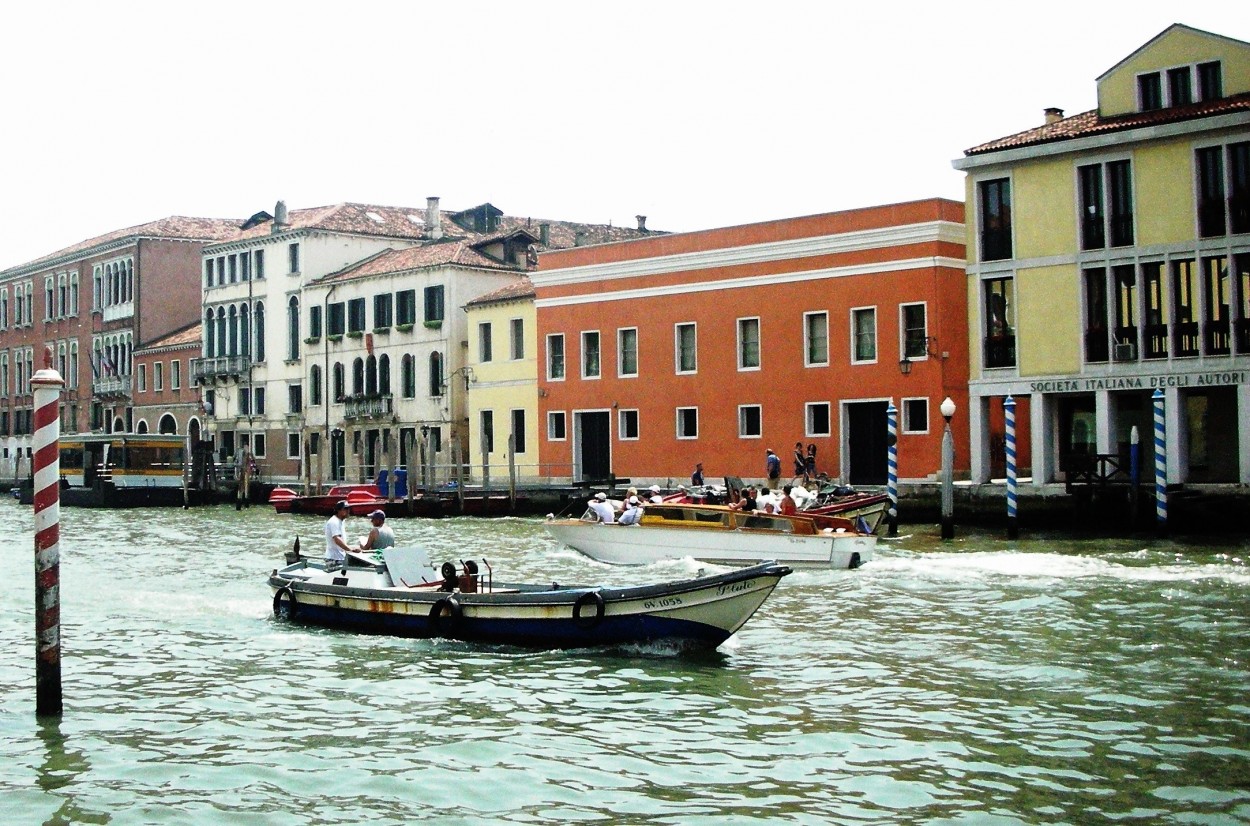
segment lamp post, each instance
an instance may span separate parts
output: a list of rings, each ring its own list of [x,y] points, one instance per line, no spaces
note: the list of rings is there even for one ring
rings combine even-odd
[[[942,474],[941,505],[941,539],[954,539],[953,512],[953,477],[954,445],[950,422],[956,411],[956,403],[948,396],[940,405],[940,411],[945,421],[941,450]]]

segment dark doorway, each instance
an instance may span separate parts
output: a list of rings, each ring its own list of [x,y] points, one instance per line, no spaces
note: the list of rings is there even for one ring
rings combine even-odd
[[[579,479],[606,479],[611,471],[610,442],[610,416],[607,411],[601,412],[581,412],[576,414],[576,429],[577,447],[575,472]]]
[[[332,481],[342,481],[345,477],[345,432],[337,429],[331,432],[330,443],[330,468]]]
[[[847,415],[847,430],[848,484],[853,485],[884,485],[887,481],[887,462],[888,440],[887,401],[850,403],[846,405]]]
[[[1096,438],[1096,423],[1095,400],[1092,394],[1087,395],[1060,397],[1057,402],[1058,430],[1060,450],[1058,471],[1064,473],[1089,467],[1089,462],[1097,455]]]

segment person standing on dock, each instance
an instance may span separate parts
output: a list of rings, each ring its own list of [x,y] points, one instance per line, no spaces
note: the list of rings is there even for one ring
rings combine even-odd
[[[325,560],[327,571],[333,566],[341,565],[346,560],[346,553],[352,550],[346,540],[345,520],[349,512],[347,501],[340,500],[335,504],[334,513],[325,524],[326,547]]]
[[[701,487],[705,486],[702,462],[698,462],[691,476],[691,485],[695,487]]]
[[[766,450],[766,474],[767,480],[766,485],[768,490],[775,490],[778,488],[781,471],[781,461],[770,448]]]
[[[395,546],[395,536],[392,528],[385,524],[386,515],[383,510],[378,509],[368,514],[372,524],[370,532],[361,545],[361,550],[381,550]]]

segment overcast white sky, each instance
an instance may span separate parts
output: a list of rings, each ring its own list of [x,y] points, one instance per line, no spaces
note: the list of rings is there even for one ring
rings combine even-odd
[[[515,215],[631,225],[640,212],[654,229],[693,230],[935,196],[963,199],[962,177],[949,164],[967,147],[1039,124],[1044,106],[1059,106],[1071,114],[1094,107],[1096,76],[1174,22],[1250,40],[1250,14],[1243,0],[1171,2],[927,3],[649,2],[530,2],[13,3],[0,14],[0,270],[99,234],[170,215],[243,218],[284,198],[292,209],[349,201],[419,207],[433,194],[452,210],[488,201]]]

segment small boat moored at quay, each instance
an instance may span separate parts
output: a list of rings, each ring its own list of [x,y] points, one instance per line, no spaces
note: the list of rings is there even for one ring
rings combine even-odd
[[[495,582],[489,564],[445,562],[437,575],[423,548],[388,548],[379,556],[350,553],[345,567],[326,567],[306,559],[297,559],[269,576],[275,616],[299,623],[362,632],[424,638],[435,637],[542,648],[568,648],[655,643],[672,644],[682,648],[715,648],[739,630],[792,569],[770,562],[717,575],[669,583],[623,587],[544,584],[510,584]]]
[[[872,559],[877,539],[873,534],[860,531],[852,520],[837,516],[768,514],[735,510],[727,506],[667,503],[646,505],[638,525],[607,524],[597,520],[591,511],[579,519],[548,519],[547,528],[553,538],[597,561],[613,564],[646,564],[662,560],[688,557],[713,564],[744,565],[772,559],[783,565],[853,569]]]

